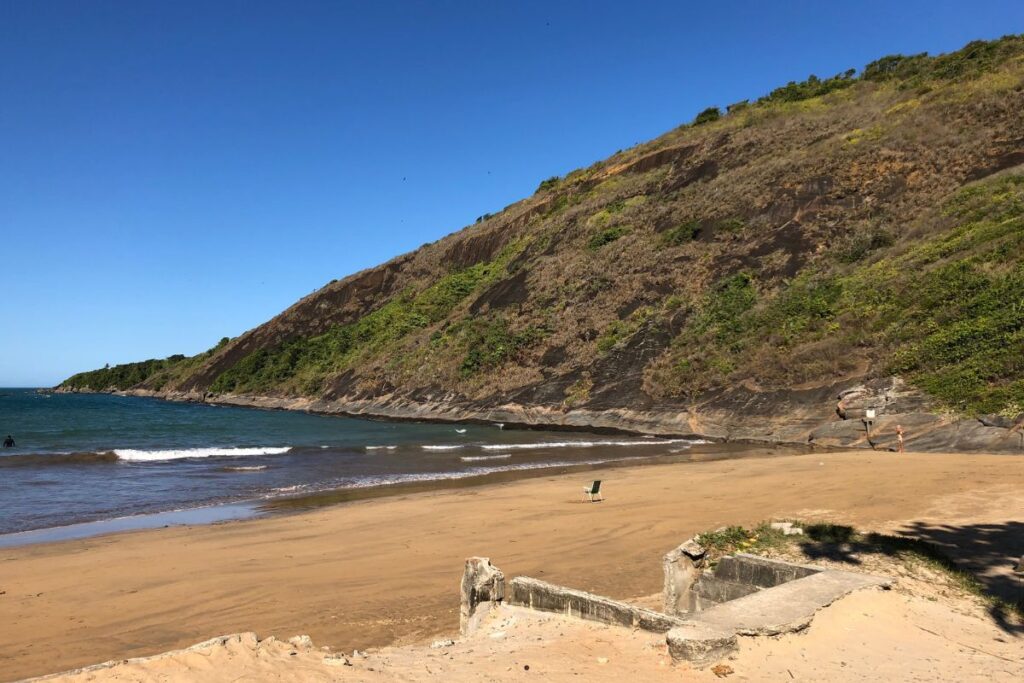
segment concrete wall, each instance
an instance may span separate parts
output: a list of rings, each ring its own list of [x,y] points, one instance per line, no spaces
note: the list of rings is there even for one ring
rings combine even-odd
[[[561,614],[572,617],[608,624],[640,629],[653,632],[663,633],[681,624],[681,620],[664,614],[582,591],[571,589],[524,577],[516,577],[507,585],[506,600],[508,604]]]

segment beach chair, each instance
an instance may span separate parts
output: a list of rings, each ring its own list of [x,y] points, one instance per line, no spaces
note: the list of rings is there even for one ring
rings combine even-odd
[[[595,502],[602,501],[603,497],[600,492],[601,484],[601,480],[595,480],[588,486],[583,487],[583,496],[581,502],[586,502],[588,495],[590,502]]]

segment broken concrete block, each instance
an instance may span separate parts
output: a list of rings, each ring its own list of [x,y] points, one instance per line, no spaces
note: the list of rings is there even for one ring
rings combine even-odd
[[[467,559],[461,584],[460,621],[460,630],[463,635],[471,633],[477,626],[483,615],[496,603],[504,599],[504,574],[497,568],[493,566],[488,558],[475,557]],[[487,609],[477,609],[483,604]]]
[[[300,649],[307,650],[314,648],[314,643],[308,635],[298,635],[289,639],[288,642],[295,647]]]
[[[696,598],[693,593],[693,586],[699,580],[705,564],[706,550],[696,539],[690,539],[665,555],[663,559],[663,570],[664,578],[663,597],[664,613],[671,615],[679,615],[694,611],[697,607]]]
[[[739,649],[736,634],[697,622],[688,622],[669,631],[666,636],[669,652],[674,662],[686,661],[699,668],[705,667],[715,663]]]

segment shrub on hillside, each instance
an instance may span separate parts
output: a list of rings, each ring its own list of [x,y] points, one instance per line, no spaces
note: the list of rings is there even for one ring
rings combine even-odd
[[[836,255],[839,261],[846,263],[853,263],[862,259],[872,252],[890,246],[894,243],[894,238],[891,232],[879,227],[875,227],[868,230],[860,230],[849,234],[840,239],[836,247]]]
[[[629,229],[621,225],[607,228],[593,235],[588,242],[588,248],[592,250],[596,250],[619,239],[628,233]]]
[[[700,125],[712,122],[718,120],[722,115],[720,110],[717,106],[713,106],[707,108],[699,113],[694,120],[694,125]]]
[[[662,238],[663,243],[669,246],[679,246],[695,240],[700,234],[700,225],[698,221],[688,221],[663,233]]]
[[[907,56],[898,54],[885,56],[868,64],[863,71],[862,79],[875,82],[900,81],[909,86],[918,86],[929,80],[955,80],[974,77],[990,71],[1012,59],[1024,54],[1024,35],[1009,35],[993,41],[973,41],[957,51],[933,57],[925,53]]]
[[[795,102],[821,96],[851,86],[856,82],[855,69],[850,69],[842,73],[826,79],[821,79],[814,75],[810,75],[806,80],[799,82],[792,81],[785,85],[772,91],[767,95],[759,98],[758,103],[770,103]]]
[[[540,183],[538,187],[538,192],[545,191],[552,189],[558,185],[561,180],[559,176],[551,176]]]

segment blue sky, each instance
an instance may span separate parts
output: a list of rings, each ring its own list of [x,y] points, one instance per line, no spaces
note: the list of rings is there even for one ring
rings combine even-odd
[[[972,39],[1024,32],[1024,8],[1018,0],[961,2],[550,2],[132,2],[4,2],[0,16],[0,386],[52,385],[73,372],[114,363],[200,351],[259,324],[326,282],[373,265],[442,236],[533,192],[540,179],[570,171],[670,129],[710,104],[725,105],[808,75],[831,75],[889,53],[946,52]]]

